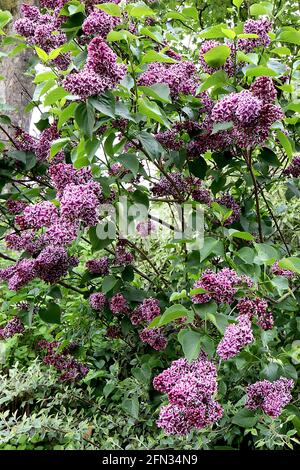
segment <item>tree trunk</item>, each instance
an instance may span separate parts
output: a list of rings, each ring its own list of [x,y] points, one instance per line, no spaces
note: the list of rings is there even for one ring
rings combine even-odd
[[[28,49],[12,57],[7,57],[3,59],[1,64],[0,73],[4,78],[0,83],[0,102],[12,106],[16,109],[8,112],[13,124],[17,125],[28,131],[30,125],[31,113],[26,113],[24,109],[30,100],[34,89],[31,79],[24,75],[28,67],[29,60],[32,50]],[[7,34],[15,33],[13,25],[15,20],[20,17],[20,7],[24,0],[0,0],[0,9],[10,11],[13,16],[13,21],[7,26],[6,30]],[[38,0],[26,0],[26,4],[34,5],[38,5]],[[14,45],[7,47],[8,51],[14,48]]]

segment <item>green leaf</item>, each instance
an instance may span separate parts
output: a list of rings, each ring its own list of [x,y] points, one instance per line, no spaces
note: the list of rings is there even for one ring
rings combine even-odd
[[[64,98],[70,94],[62,87],[57,87],[49,92],[45,97],[44,102],[44,106],[50,106],[63,98]]]
[[[72,102],[71,104],[62,110],[59,116],[58,123],[58,129],[62,129],[61,128],[69,119],[74,117],[75,110],[77,106],[77,104],[76,102]]]
[[[228,325],[228,321],[227,317],[223,314],[217,313],[218,314],[208,313],[207,312],[206,317],[207,320],[212,322],[221,334],[224,334],[225,330]]]
[[[15,150],[13,151],[8,152],[8,156],[12,158],[25,164],[26,164],[26,159],[27,153],[28,152]]]
[[[199,38],[208,39],[222,38],[226,36],[225,35],[223,31],[222,31],[224,28],[227,29],[227,25],[225,24],[220,24],[211,27],[204,30],[199,34],[198,35]]]
[[[293,28],[288,29],[290,30],[285,30],[280,33],[278,39],[279,41],[293,44],[300,45],[300,31],[297,30]]]
[[[146,27],[142,27],[144,28],[141,28],[140,33],[142,35],[148,36],[152,39],[160,44],[163,42],[163,36],[157,31]]]
[[[52,141],[50,151],[50,156],[51,160],[66,144],[70,141],[70,138],[62,138]]]
[[[127,398],[123,400],[121,405],[123,410],[128,414],[134,418],[137,419],[139,415],[139,402],[137,398],[135,397],[131,398]]]
[[[132,196],[135,202],[144,206],[149,207],[149,201],[148,197],[146,193],[138,189],[132,193]]]
[[[287,47],[283,47],[277,47],[271,50],[271,53],[274,53],[280,56],[291,55],[291,50]]]
[[[291,159],[293,155],[293,150],[292,145],[289,139],[281,130],[277,129],[276,133],[279,140],[286,153],[286,154],[290,160],[292,160]]]
[[[47,53],[44,50],[37,46],[34,46],[34,48],[38,56],[42,61],[43,62],[47,62],[49,58]]]
[[[89,103],[98,111],[107,116],[113,117],[114,118],[115,117],[116,103],[115,98],[113,94],[109,92],[106,92],[108,93],[102,95],[96,99],[97,98],[89,98]]]
[[[207,172],[208,166],[204,158],[202,157],[198,157],[197,159],[191,160],[188,163],[189,171],[195,176],[201,179],[205,179],[206,174]]]
[[[153,160],[158,158],[162,155],[164,151],[162,147],[158,141],[149,133],[145,131],[141,131],[136,137],[138,139],[140,143],[147,153]]]
[[[110,31],[106,39],[109,42],[118,42],[123,40],[127,41],[131,41],[138,38],[135,35],[126,30],[120,30],[118,31]]]
[[[274,263],[278,258],[278,253],[276,249],[269,245],[265,243],[258,244],[256,243],[254,244],[255,250],[256,248],[257,255],[252,262],[260,264],[265,264],[269,265]]]
[[[232,423],[242,427],[245,428],[252,428],[257,423],[258,419],[258,418],[253,411],[244,408],[244,409],[239,410],[235,415],[232,420]]]
[[[208,77],[200,87],[199,91],[202,92],[212,87],[223,87],[226,83],[228,78],[226,74],[223,70],[219,70],[221,71],[217,71]]]
[[[232,229],[229,230],[229,235],[232,237],[243,239],[248,241],[252,241],[256,239],[254,237],[251,233],[247,232],[239,231]]]
[[[229,122],[225,122],[215,123],[213,126],[212,134],[215,134],[219,132],[220,131],[228,130],[232,128],[233,126],[233,122],[231,121],[227,121]]]
[[[286,258],[279,261],[279,266],[280,268],[290,270],[298,274],[300,274],[300,258],[294,257],[289,257],[291,258]]]
[[[96,8],[97,8],[112,16],[119,17],[121,17],[121,9],[117,4],[113,3],[105,3],[96,5],[95,4]]]
[[[213,67],[218,67],[222,66],[230,55],[231,54],[231,50],[228,46],[222,45],[211,48],[208,52],[204,53],[204,58],[208,65],[212,66]]]
[[[201,262],[202,262],[212,254],[217,255],[221,254],[223,251],[223,245],[221,241],[217,239],[210,237],[205,237],[203,246],[200,250],[200,252]]]
[[[244,62],[252,64],[254,63],[250,56],[241,51],[237,51],[237,61],[240,62]]]
[[[272,15],[273,7],[272,3],[263,1],[263,2],[252,4],[250,7],[250,15],[255,16],[267,15],[270,16]]]
[[[148,98],[144,97],[138,99],[138,109],[141,114],[143,114],[149,118],[154,120],[164,125],[165,127],[170,128],[170,122],[169,122],[167,117],[164,112],[154,101],[150,101]]]
[[[125,154],[118,157],[118,161],[126,168],[128,169],[136,176],[138,172],[140,163],[136,156],[132,154]]]
[[[277,72],[268,67],[259,65],[260,66],[253,66],[255,67],[249,66],[246,71],[246,76],[251,77],[267,76],[274,77],[278,75]]]
[[[170,302],[172,302],[180,300],[187,298],[187,292],[185,289],[180,292],[173,292],[170,297]]]
[[[91,138],[93,134],[93,131],[95,123],[95,113],[94,109],[89,101],[85,103],[80,103],[75,110],[75,120],[80,129],[81,130],[82,130],[84,134]]]
[[[53,302],[49,302],[45,308],[41,308],[39,311],[39,315],[42,320],[47,323],[54,324],[60,324],[61,322],[61,308],[57,304]]]
[[[240,33],[242,34],[238,34],[238,38],[258,38],[260,37],[256,34],[252,33]]]
[[[230,39],[234,39],[236,37],[236,33],[232,30],[224,28],[222,28],[222,32],[224,33],[225,37],[229,38]]]
[[[144,4],[140,4],[142,5],[137,5],[130,8],[129,15],[136,18],[140,18],[146,16],[155,16],[155,13],[151,8]]]
[[[168,85],[164,84],[155,84],[149,87],[143,86],[139,86],[138,89],[142,91],[148,96],[149,96],[164,103],[172,103],[172,101],[170,97],[170,89]]]
[[[101,227],[107,234],[109,230],[109,224],[111,224],[112,232],[113,234],[114,228],[112,222],[103,222],[102,224],[98,224],[97,227],[91,227],[88,232],[90,241],[92,246],[92,251],[93,253],[100,250],[105,248],[110,245],[113,241],[113,239],[109,237],[103,238],[103,239],[98,237],[97,232]]]
[[[177,63],[177,61],[168,56],[168,55],[157,52],[155,50],[151,50],[143,55],[142,58],[142,64],[150,63],[154,62],[171,63]]]
[[[232,3],[239,9],[242,4],[244,0],[233,0],[233,1]]]
[[[35,84],[41,83],[50,79],[55,79],[56,77],[55,73],[51,71],[47,71],[49,72],[43,72],[37,75],[33,81]]]
[[[13,18],[12,15],[9,11],[5,10],[6,11],[0,10],[0,30],[2,30],[12,19]]]
[[[157,326],[160,327],[168,324],[172,322],[177,319],[186,317],[186,318],[190,317],[191,313],[191,312],[186,309],[183,305],[179,304],[175,304],[165,310],[165,312],[161,316],[159,322]],[[150,326],[151,328],[151,323]]]
[[[279,167],[282,165],[281,164],[275,152],[270,149],[266,147],[263,147],[259,156],[260,160],[261,160],[271,166],[275,167]]]
[[[178,340],[182,347],[185,356],[188,361],[191,362],[196,359],[198,358],[201,348],[201,334],[197,332],[190,330],[181,330],[178,335]]]
[[[102,291],[105,295],[106,294],[112,290],[115,286],[117,284],[118,280],[117,278],[111,275],[107,276],[106,275],[103,279],[102,286]]]

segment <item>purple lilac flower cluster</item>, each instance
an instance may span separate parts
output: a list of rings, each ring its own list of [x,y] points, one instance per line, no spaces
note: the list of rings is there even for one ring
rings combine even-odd
[[[94,259],[87,262],[86,266],[88,270],[91,274],[97,274],[103,276],[107,275],[109,272],[109,261],[108,257],[103,257],[99,259]]]
[[[118,266],[125,265],[129,265],[133,263],[134,259],[134,258],[133,254],[126,250],[125,245],[126,247],[126,242],[123,240],[122,242],[120,239],[116,246],[115,251],[115,255],[114,264]]]
[[[296,178],[300,177],[300,156],[296,155],[292,160],[289,166],[284,170],[284,174],[287,176],[291,176],[295,178]]]
[[[251,320],[254,316],[257,317],[257,323],[262,329],[267,330],[272,329],[274,325],[274,321],[272,313],[268,309],[268,305],[267,301],[263,299],[257,298],[253,300],[246,298],[244,298],[239,301],[237,305],[237,309],[241,315],[245,315]]]
[[[65,88],[71,93],[79,96],[83,99],[87,98],[87,97],[100,94],[109,89],[115,88],[125,75],[127,70],[126,65],[117,63],[117,56],[102,39],[97,37],[92,40],[88,47],[88,56],[87,61],[83,70],[79,72],[70,74],[65,78],[63,83]]]
[[[157,299],[153,298],[148,298],[143,301],[130,315],[130,319],[133,325],[138,325],[143,322],[150,322],[155,318],[160,315],[161,312],[159,302]]]
[[[243,148],[261,144],[268,138],[271,126],[274,122],[283,118],[283,113],[280,107],[274,104],[274,100],[276,96],[276,92],[271,77],[258,77],[253,84],[250,90],[246,90],[236,93],[231,93],[225,96],[215,103],[212,109],[207,115],[203,123],[203,132],[194,139],[188,146],[188,156],[195,157],[208,150],[217,150],[227,148],[232,145],[236,145]],[[227,122],[232,124],[229,129],[213,133],[214,125]]]
[[[97,8],[93,8],[95,9],[89,13],[88,17],[84,21],[82,27],[83,32],[87,35],[96,35],[104,39],[105,39],[110,31],[113,30],[116,25],[120,23],[120,18],[112,16]]]
[[[147,221],[142,221],[138,222],[136,226],[136,230],[139,235],[144,238],[148,236],[156,230],[156,225],[150,220],[145,220]]]
[[[246,405],[250,410],[262,409],[267,414],[273,418],[279,417],[282,412],[282,410],[292,399],[291,391],[294,386],[294,382],[284,377],[282,377],[274,382],[266,380],[260,381],[250,385],[247,388],[247,400]]]
[[[164,147],[169,150],[177,151],[181,149],[184,145],[184,141],[181,139],[177,129],[174,128],[163,132],[160,132],[155,135],[156,140]]]
[[[24,213],[24,220],[26,225],[31,228],[37,230],[43,227],[48,227],[58,220],[58,210],[56,206],[52,203],[48,201],[44,201],[44,202],[33,205],[29,205],[25,208]]]
[[[81,168],[77,170],[72,164],[59,163],[54,165],[49,168],[49,173],[52,183],[54,187],[57,191],[59,199],[62,196],[63,192],[67,185],[72,184],[78,185],[82,185],[92,181],[92,176],[91,169],[86,167]]]
[[[193,190],[191,195],[193,199],[194,200],[200,203],[210,205],[213,200],[211,193],[208,189],[202,188],[197,189]]]
[[[41,14],[38,8],[34,6],[23,4],[21,7],[22,18],[18,19],[14,24],[16,32],[26,38],[28,44],[38,46],[48,53],[66,43],[67,39],[66,34],[59,28],[64,20],[62,16],[59,16],[60,8],[56,8],[51,14],[47,13]],[[60,54],[57,58],[53,60],[56,66],[65,70],[67,69],[70,63],[70,54]]]
[[[8,282],[8,286],[10,290],[18,290],[27,284],[36,277],[35,260],[31,259],[23,259],[18,261],[13,265],[8,268],[0,269],[0,279]]]
[[[222,417],[223,411],[219,403],[214,400],[213,396],[217,390],[217,372],[213,363],[203,357],[189,364],[185,358],[173,361],[170,367],[154,378],[153,385],[155,389],[168,395],[169,404],[161,408],[159,418],[157,422],[158,427],[162,428],[167,434],[187,435],[194,428],[201,429],[212,424],[217,421]]]
[[[26,251],[33,256],[38,254],[45,246],[45,240],[43,236],[36,238],[35,233],[29,230],[30,231],[24,231],[19,233],[11,233],[5,237],[6,246],[10,249],[17,251]]]
[[[258,20],[249,19],[244,23],[243,33],[248,34],[255,34],[259,37],[255,38],[242,38],[238,39],[237,45],[239,49],[243,50],[245,52],[251,52],[254,48],[262,46],[267,48],[270,44],[271,40],[268,34],[271,30],[272,26],[271,22],[267,18],[263,18]]]
[[[221,341],[217,347],[217,353],[222,360],[227,360],[237,355],[242,349],[244,347],[253,342],[254,338],[252,331],[251,322],[248,316],[244,315],[240,315],[237,319],[237,323],[229,325],[226,329],[223,337]]]
[[[47,128],[42,131],[40,135],[36,146],[35,153],[38,160],[44,162],[50,159],[50,149],[52,142],[60,137],[59,131],[58,131],[56,121]],[[56,163],[63,162],[65,158],[63,150],[60,150],[51,161],[51,163]]]
[[[69,269],[78,265],[78,259],[73,256],[69,256],[65,249],[60,246],[53,246],[49,245],[49,246],[43,249],[39,255],[34,261],[34,269],[37,277],[47,282],[52,284],[58,282],[60,278],[66,275]]]
[[[141,74],[138,80],[138,85],[145,86],[151,86],[155,84],[165,84],[169,85],[170,93],[173,98],[177,98],[179,94],[188,94],[195,95],[198,86],[199,80],[196,73],[196,68],[194,64],[188,61],[181,61],[181,62],[173,64],[158,63],[156,62],[149,64],[147,71]]]
[[[46,350],[47,353],[43,360],[44,363],[52,366],[56,369],[61,372],[59,380],[63,382],[72,382],[78,380],[80,380],[86,376],[88,372],[88,368],[84,365],[73,358],[70,354],[71,350],[73,349],[72,345],[64,349],[60,352],[56,352],[61,343],[57,342],[58,341],[48,342],[43,340],[39,342],[38,346],[42,349]]]
[[[205,293],[196,294],[192,296],[192,301],[197,304],[202,304],[213,300],[219,304],[223,303],[227,304],[231,304],[237,291],[237,287],[244,284],[248,287],[253,287],[253,281],[247,276],[238,276],[234,270],[228,268],[224,268],[218,272],[215,272],[209,269],[204,272],[199,280],[193,286],[194,289],[200,288],[205,289]]]
[[[90,296],[89,301],[91,308],[97,311],[102,311],[107,301],[106,296],[102,293],[95,293]]]
[[[95,226],[98,221],[99,198],[97,193],[101,193],[101,187],[95,181],[81,185],[69,184],[65,189],[61,199],[61,217],[73,222],[82,221],[85,226]]]
[[[21,151],[32,152],[36,155],[38,161],[45,162],[49,161],[50,157],[50,149],[52,142],[60,137],[57,127],[56,121],[47,128],[42,131],[38,139],[33,137],[18,127],[15,131],[14,141],[17,149]],[[50,163],[58,163],[64,161],[65,158],[64,151],[60,150]]]
[[[295,273],[293,271],[286,269],[280,268],[279,266],[279,262],[276,262],[272,265],[271,270],[271,271],[274,275],[281,276],[291,279],[295,277]]]
[[[15,317],[8,322],[4,327],[0,329],[0,340],[3,339],[7,339],[12,337],[17,334],[22,334],[25,330],[24,326],[22,322],[19,318],[15,316]]]
[[[186,177],[181,174],[182,173],[174,172],[168,174],[168,179],[165,175],[160,179],[158,183],[155,183],[151,189],[154,196],[159,197],[172,196],[175,198],[177,198],[193,191],[200,188],[202,183],[200,179],[193,177]]]
[[[146,328],[140,332],[139,336],[142,342],[147,344],[149,345],[154,349],[158,351],[165,349],[167,345],[167,340],[163,334],[162,329],[163,328]]]
[[[240,218],[241,214],[241,209],[239,205],[237,204],[232,196],[228,194],[223,194],[221,197],[216,199],[216,202],[221,205],[225,206],[227,208],[232,210],[232,214],[225,220],[224,225],[224,226],[228,226],[232,224]]]
[[[6,202],[6,207],[8,212],[12,215],[18,215],[22,213],[28,204],[26,201],[9,199]]]
[[[124,296],[120,293],[118,293],[112,297],[109,302],[109,306],[112,313],[116,315],[117,314],[123,313],[127,313],[129,310],[128,306],[127,301]]]

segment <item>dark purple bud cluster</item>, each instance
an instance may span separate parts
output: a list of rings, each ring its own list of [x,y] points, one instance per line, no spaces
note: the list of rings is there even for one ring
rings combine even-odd
[[[165,349],[167,345],[167,340],[163,334],[163,330],[160,328],[146,328],[140,332],[139,336],[142,342],[147,344],[149,345],[154,349],[158,351]]]
[[[84,365],[73,358],[70,354],[74,348],[74,343],[60,351],[61,352],[56,352],[60,345],[59,341],[48,342],[43,340],[39,342],[38,346],[42,349],[47,350],[47,353],[43,360],[44,363],[52,366],[61,373],[59,380],[63,382],[71,382],[83,379],[88,373],[88,368]]]
[[[86,266],[88,270],[91,274],[98,274],[102,276],[108,275],[109,271],[109,260],[107,257],[103,257],[99,259],[94,259],[87,262]]]
[[[245,298],[238,301],[237,308],[241,315],[246,315],[251,320],[254,316],[257,317],[257,323],[262,329],[267,330],[272,329],[274,325],[273,315],[268,309],[268,304],[266,300],[258,298],[252,300]]]
[[[295,178],[296,178],[300,177],[300,155],[298,156],[297,154],[292,160],[289,166],[284,170],[284,174],[287,176],[291,176]]]
[[[17,334],[22,334],[25,330],[24,326],[22,322],[19,318],[15,316],[15,317],[8,322],[4,327],[0,329],[0,340],[3,339],[7,339],[12,337]]]
[[[232,224],[240,218],[241,214],[241,209],[232,196],[228,194],[223,194],[221,197],[216,199],[216,202],[221,205],[225,206],[227,208],[232,210],[232,214],[225,220],[224,225],[224,226],[228,226]]]

